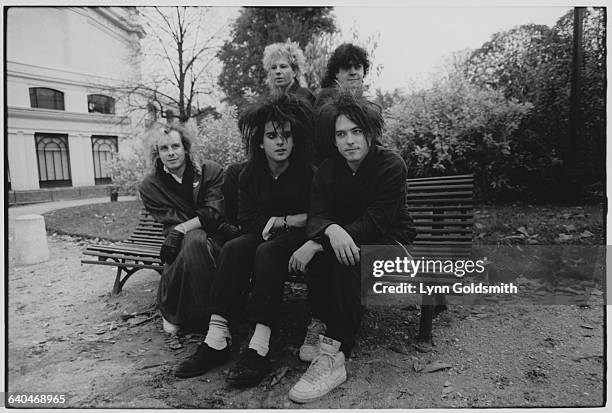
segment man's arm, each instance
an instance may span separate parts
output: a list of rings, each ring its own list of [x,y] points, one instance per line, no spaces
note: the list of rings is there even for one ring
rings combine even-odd
[[[202,175],[200,191],[198,194],[196,214],[201,226],[207,233],[211,234],[215,232],[222,221],[224,216],[223,173],[221,166],[215,162],[207,161],[202,166]]]
[[[328,173],[330,164],[325,167],[321,167],[314,177],[312,185],[311,205],[307,225],[307,233],[308,237],[320,244],[323,249],[329,249],[333,250],[339,262],[345,265],[355,265],[359,260],[359,249],[351,237],[334,219],[331,212],[331,200],[328,193],[325,189],[327,184],[325,178],[325,174]]]

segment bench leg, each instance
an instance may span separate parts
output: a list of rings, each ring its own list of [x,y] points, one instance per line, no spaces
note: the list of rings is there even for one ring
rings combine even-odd
[[[116,277],[115,279],[113,288],[112,293],[116,295],[120,293],[123,285],[125,281],[125,278],[123,282],[121,280],[121,274],[123,270],[123,268],[118,266],[117,271]]]
[[[421,313],[420,317],[419,334],[416,341],[431,344],[432,336],[433,310],[434,307],[432,297],[428,295],[423,295],[422,298]]]
[[[113,294],[119,294],[128,278],[138,270],[138,268],[134,268],[130,269],[123,267],[118,267],[118,268],[113,288]],[[125,271],[126,275],[122,278],[121,279],[121,274],[124,270]]]
[[[432,296],[423,294],[422,297],[421,316],[420,317],[419,334],[416,340],[420,343],[431,346],[432,342],[433,318],[442,312],[446,310],[446,299],[444,294],[435,294]]]

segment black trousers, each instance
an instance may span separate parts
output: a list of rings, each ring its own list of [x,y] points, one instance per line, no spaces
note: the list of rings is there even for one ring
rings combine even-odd
[[[187,329],[196,328],[200,329],[208,323],[210,303],[208,299],[215,271],[215,259],[219,250],[219,245],[215,240],[211,239],[203,229],[194,229],[185,235],[178,255],[173,263],[164,265],[158,289],[157,300],[158,306],[164,318],[172,323]]]
[[[247,312],[249,320],[254,324],[259,323],[266,325],[273,329],[277,327],[281,308],[284,285],[288,272],[288,265],[289,259],[293,252],[306,242],[307,238],[304,231],[300,229],[280,234],[265,242],[259,234],[246,234],[225,243],[221,251],[218,261],[218,268],[214,277],[211,292],[211,313],[218,314],[230,320],[236,308],[240,305],[242,296],[249,286],[249,282],[252,274],[252,288],[251,297],[247,305]]]
[[[333,251],[323,251],[315,255],[309,264],[306,279],[308,287],[308,301],[313,316],[324,321],[327,326],[326,336],[341,342],[340,349],[348,358],[355,343],[355,339],[360,326],[363,313],[361,302],[360,266],[346,266],[338,262]]]

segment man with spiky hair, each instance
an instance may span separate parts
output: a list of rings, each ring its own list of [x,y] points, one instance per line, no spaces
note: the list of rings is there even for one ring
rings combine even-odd
[[[270,338],[279,321],[284,283],[288,268],[288,261],[293,252],[308,240],[305,229],[310,198],[313,169],[310,163],[308,140],[312,132],[312,110],[307,102],[290,95],[284,95],[274,99],[250,105],[239,116],[238,126],[249,147],[249,158],[239,177],[238,218],[243,234],[226,243],[221,251],[211,290],[211,314],[207,335],[195,353],[177,368],[175,375],[181,378],[195,377],[229,361],[230,356],[229,343],[230,335],[228,324],[240,302],[252,274],[252,293],[246,311],[254,329],[248,346],[227,376],[228,383],[239,388],[257,384],[269,370],[270,364],[268,357]]]
[[[310,354],[313,358],[309,368],[289,393],[290,400],[301,403],[310,402],[322,396],[346,380],[345,360],[349,357],[361,322],[362,312],[359,264],[360,258],[360,246],[364,244],[409,244],[416,234],[406,206],[406,189],[407,167],[399,155],[379,145],[384,124],[380,109],[375,105],[347,91],[340,91],[337,97],[322,106],[317,113],[316,121],[328,125],[333,134],[327,137],[336,148],[335,154],[322,163],[313,179],[311,202],[306,233],[311,240],[294,253],[290,261],[296,268],[305,268],[312,316],[325,324],[318,343],[305,343],[299,354]]]

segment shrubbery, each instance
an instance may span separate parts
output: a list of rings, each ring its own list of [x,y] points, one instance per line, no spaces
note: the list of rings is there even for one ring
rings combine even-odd
[[[431,88],[404,96],[385,112],[386,128],[383,140],[386,144],[397,149],[408,164],[409,176],[420,177],[469,173],[474,173],[481,196],[508,190],[520,191],[521,183],[514,180],[515,169],[522,167],[515,159],[522,155],[517,152],[520,126],[523,120],[532,108],[531,103],[520,103],[505,98],[501,92],[476,87],[460,76],[453,76],[436,82]]]
[[[208,117],[202,122],[198,128],[196,141],[193,150],[199,159],[209,159],[219,163],[225,168],[230,164],[245,159],[245,152],[240,133],[238,129],[236,114],[234,109],[227,109],[220,112],[221,116],[217,118]]]

